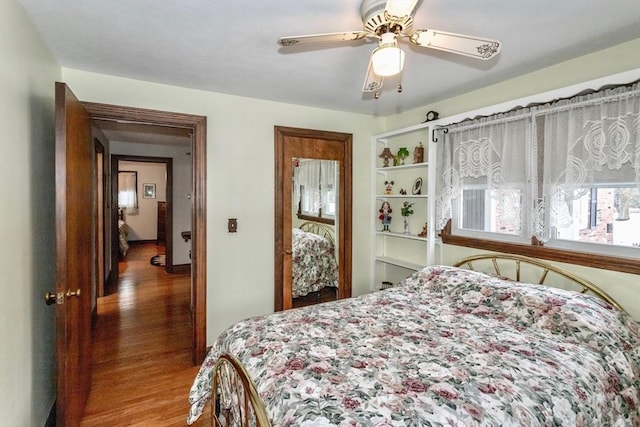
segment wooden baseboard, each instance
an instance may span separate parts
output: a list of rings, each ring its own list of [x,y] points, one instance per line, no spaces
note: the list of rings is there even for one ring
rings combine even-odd
[[[50,411],[44,427],[56,427],[56,401],[54,401],[53,405]]]
[[[151,239],[153,240],[130,240],[126,242],[130,245],[139,245],[151,243],[156,244],[158,244],[158,241],[155,239]]]
[[[172,273],[189,274],[191,271],[191,264],[181,264],[179,265],[173,265],[170,272]]]

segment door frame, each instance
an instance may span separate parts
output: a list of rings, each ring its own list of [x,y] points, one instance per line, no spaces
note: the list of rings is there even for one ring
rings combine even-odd
[[[338,213],[339,232],[337,237],[338,243],[339,286],[338,299],[351,297],[352,293],[352,157],[352,134],[281,126],[274,126],[275,171],[274,212],[275,221],[274,252],[274,311],[292,309],[291,280],[284,282],[285,268],[290,271],[292,230],[291,157],[285,158],[288,154],[293,153],[297,156],[311,158],[323,158],[323,154],[339,151],[340,165],[340,179]]]
[[[91,119],[98,120],[123,121],[123,122],[165,126],[189,129],[192,134],[192,172],[193,190],[192,201],[192,231],[191,281],[193,364],[197,365],[203,362],[206,355],[206,228],[206,117],[204,116],[98,103],[82,102]],[[117,274],[117,257],[115,270]]]
[[[107,154],[104,146],[100,139],[94,137],[93,140],[95,152],[95,181],[96,203],[95,215],[96,217],[96,279],[97,281],[95,291],[92,295],[92,325],[95,326],[95,318],[97,315],[96,307],[94,306],[95,298],[104,296],[106,281],[106,274],[107,262],[106,229],[105,225],[107,220],[105,216],[107,203],[107,184],[106,180],[107,174]]]

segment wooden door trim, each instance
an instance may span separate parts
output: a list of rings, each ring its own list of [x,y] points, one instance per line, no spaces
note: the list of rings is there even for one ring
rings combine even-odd
[[[106,172],[107,158],[104,145],[98,138],[94,137],[93,142],[96,156],[95,161],[95,183],[96,187],[94,190],[101,193],[103,199],[96,198],[96,207],[95,211],[96,219],[96,284],[95,295],[92,295],[92,307],[96,298],[104,296],[106,282],[105,278],[106,264],[106,237],[105,224],[107,220],[105,216],[107,211],[106,206],[106,201],[108,196],[106,192],[107,187],[106,180],[107,173]],[[92,327],[95,327],[97,316],[97,303],[92,310]],[[98,167],[98,156],[100,154],[102,159],[100,166],[101,174],[99,174]]]
[[[291,215],[290,194],[285,190],[286,186],[285,181],[287,167],[285,163],[285,138],[294,138],[332,142],[340,142],[342,149],[342,162],[340,162],[340,195],[338,224],[340,228],[339,239],[339,264],[348,268],[340,268],[338,298],[351,298],[352,290],[351,275],[352,255],[352,134],[327,131],[279,126],[274,126],[275,174],[274,211],[274,309],[278,311],[290,308],[284,297],[283,278],[285,239],[291,239],[291,232],[284,229],[286,215]],[[319,147],[315,146],[306,151],[309,157],[315,157],[312,151],[321,151]]]
[[[193,249],[191,261],[191,273],[193,312],[193,342],[194,346],[193,359],[193,364],[200,364],[206,356],[206,117],[195,115],[98,103],[82,102],[92,119],[123,121],[184,128],[192,130],[192,170],[193,184],[192,207],[192,235]]]

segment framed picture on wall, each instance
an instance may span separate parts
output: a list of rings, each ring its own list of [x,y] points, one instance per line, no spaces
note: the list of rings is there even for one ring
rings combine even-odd
[[[155,199],[156,197],[156,184],[152,183],[144,183],[143,186],[143,198],[148,198]]]

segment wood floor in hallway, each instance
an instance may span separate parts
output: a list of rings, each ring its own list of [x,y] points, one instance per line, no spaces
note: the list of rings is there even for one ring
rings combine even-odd
[[[153,244],[132,245],[125,261],[120,262],[118,285],[106,296],[99,299],[97,309],[98,317],[93,340],[93,375],[91,391],[81,426],[185,426],[189,408],[188,391],[199,367],[192,365],[189,278],[189,274],[167,274],[163,268],[150,265],[150,258],[164,251],[164,247]],[[195,425],[200,426],[211,424],[207,412]]]

